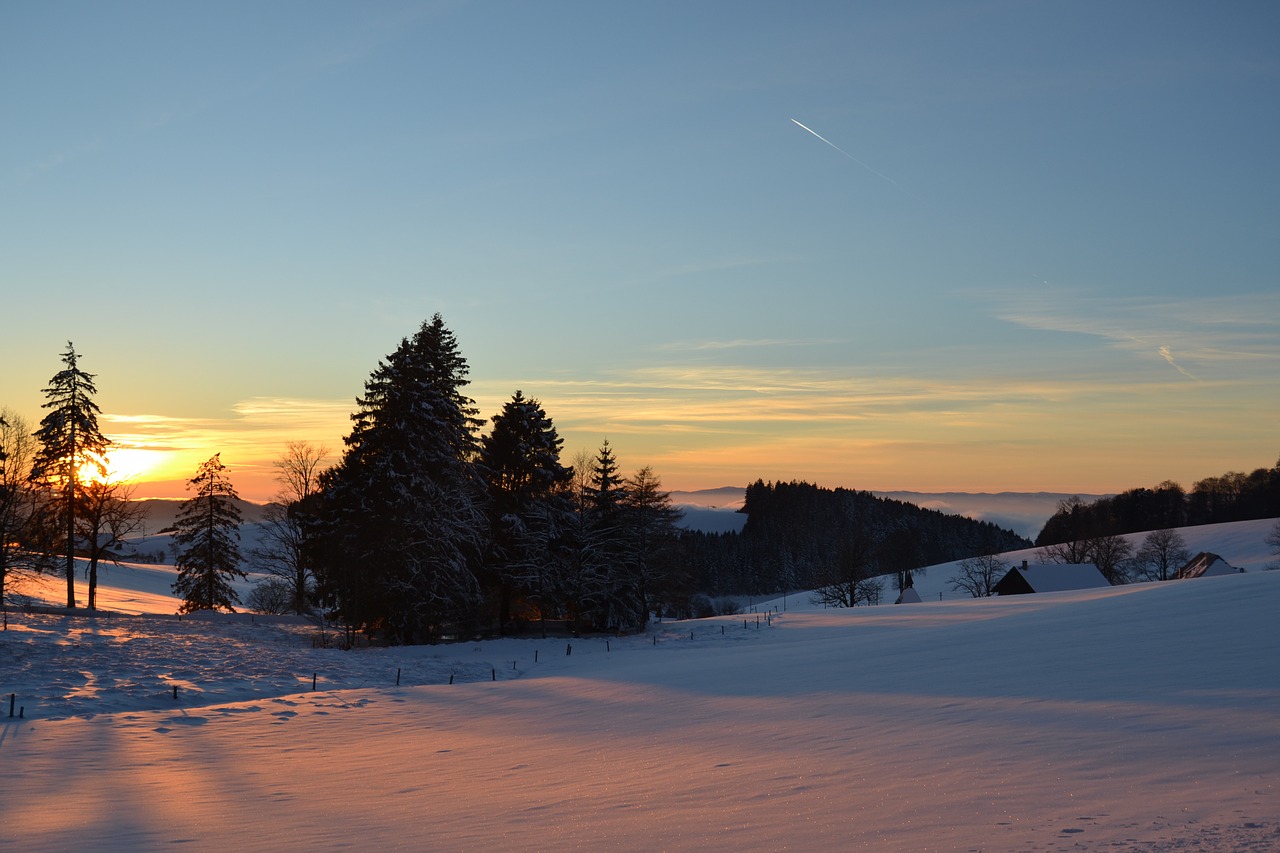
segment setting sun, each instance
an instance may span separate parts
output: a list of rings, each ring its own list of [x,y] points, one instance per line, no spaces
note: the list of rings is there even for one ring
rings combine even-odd
[[[126,448],[112,451],[106,458],[107,475],[110,479],[120,481],[134,481],[153,471],[162,461],[163,454],[151,450]]]
[[[77,468],[77,480],[83,483],[132,483],[153,472],[158,466],[161,460],[162,454],[148,450],[131,448],[113,449],[101,459],[101,465],[93,461],[87,461]]]

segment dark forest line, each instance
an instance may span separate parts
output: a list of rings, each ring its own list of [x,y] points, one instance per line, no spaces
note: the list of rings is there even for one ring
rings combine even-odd
[[[1189,493],[1175,481],[1167,480],[1153,488],[1140,487],[1089,502],[1074,498],[1064,500],[1055,514],[1047,521],[1034,542],[1039,547],[1102,537],[1215,523],[1233,522],[1280,517],[1280,458],[1274,467],[1256,469],[1250,473],[1231,472],[1197,481]]]
[[[832,586],[891,573],[898,588],[910,585],[910,576],[925,566],[981,555],[1030,547],[1031,541],[993,524],[877,496],[867,491],[822,488],[805,482],[767,483],[759,480],[747,488],[742,511],[748,519],[741,533],[684,533],[681,537],[682,554],[693,572],[696,587],[713,596],[732,594],[763,595]]]

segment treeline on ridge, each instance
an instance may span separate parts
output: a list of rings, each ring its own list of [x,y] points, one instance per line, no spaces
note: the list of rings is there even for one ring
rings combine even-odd
[[[1280,517],[1280,458],[1274,467],[1255,469],[1252,473],[1231,472],[1197,481],[1188,494],[1177,482],[1166,481],[1153,488],[1136,488],[1088,503],[1074,497],[1063,501],[1041,530],[1034,544],[1042,547],[1103,537],[1215,523],[1242,521]]]
[[[1017,534],[993,524],[877,496],[869,492],[839,488],[831,490],[805,482],[767,483],[759,480],[747,488],[743,509],[748,518],[741,533],[687,533],[681,537],[682,550],[694,569],[698,588],[714,594],[729,593],[768,594],[799,590],[846,587],[848,592],[862,580],[890,574],[897,590],[911,585],[912,574],[926,566],[976,556],[1030,547],[1032,543]],[[830,603],[859,604],[861,599],[833,597]]]

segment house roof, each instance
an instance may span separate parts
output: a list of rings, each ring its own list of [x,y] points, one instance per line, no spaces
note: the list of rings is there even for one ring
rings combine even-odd
[[[922,598],[912,585],[901,591],[901,592],[894,604],[922,603]]]
[[[1201,552],[1193,558],[1176,572],[1175,578],[1182,579],[1236,574],[1240,571],[1232,566],[1219,556],[1209,552]]]
[[[995,591],[1001,594],[1024,591],[1023,584],[1033,592],[1051,592],[1106,587],[1110,584],[1094,564],[1042,564],[1028,565],[1024,563],[1022,566],[1015,566],[996,584]],[[1024,583],[1016,583],[1018,578]]]

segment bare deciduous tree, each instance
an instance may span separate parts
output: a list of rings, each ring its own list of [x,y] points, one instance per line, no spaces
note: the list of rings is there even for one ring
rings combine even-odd
[[[1038,559],[1046,563],[1075,564],[1081,564],[1090,562],[1090,540],[1079,539],[1041,547],[1036,552]]]
[[[285,446],[285,450],[281,457],[272,463],[277,472],[276,479],[281,488],[275,500],[282,503],[294,503],[318,492],[319,486],[319,477],[325,458],[329,456],[331,450],[326,446],[306,441],[288,441]]]
[[[35,441],[25,420],[7,408],[0,413],[0,606],[11,590],[14,580],[36,572],[44,565],[43,548],[33,546],[31,538],[38,530],[36,522],[40,517],[40,493],[30,485],[29,476],[35,451]]]
[[[119,564],[114,551],[122,542],[123,538],[139,527],[145,519],[146,505],[132,501],[134,488],[116,480],[105,479],[88,482],[82,486],[80,494],[80,509],[76,518],[78,537],[82,542],[88,561],[86,576],[88,584],[87,609],[96,610],[99,565],[104,558],[113,564]]]
[[[963,591],[976,598],[994,595],[994,587],[1009,569],[1009,564],[997,555],[989,554],[963,560],[959,563],[957,575],[949,582],[954,591]]]
[[[291,441],[286,443],[283,455],[273,462],[279,489],[273,501],[266,509],[259,545],[250,551],[250,556],[263,571],[287,585],[290,591],[289,609],[300,616],[310,611],[314,590],[314,577],[306,558],[305,530],[297,511],[301,502],[319,491],[319,478],[323,462],[330,452],[327,447],[304,441]]]
[[[876,604],[883,592],[883,581],[872,574],[874,565],[872,544],[864,534],[856,533],[847,540],[841,548],[834,567],[830,572],[821,586],[815,590],[811,599],[814,603],[834,607],[853,607],[859,604]]]
[[[1133,546],[1124,536],[1116,535],[1093,537],[1088,541],[1087,558],[1086,562],[1092,562],[1113,586],[1129,582],[1129,560],[1133,552]]]
[[[250,609],[265,614],[286,614],[293,610],[294,598],[292,585],[285,581],[274,577],[267,577],[258,581],[248,595],[247,602]]]
[[[1178,568],[1186,563],[1190,556],[1183,537],[1174,529],[1162,529],[1148,533],[1135,555],[1133,562],[1139,577],[1146,580],[1163,581],[1173,578]]]
[[[1275,559],[1269,568],[1274,569],[1280,569],[1280,520],[1278,520],[1266,537],[1265,541],[1271,548]],[[1280,463],[1276,466],[1280,468]]]

